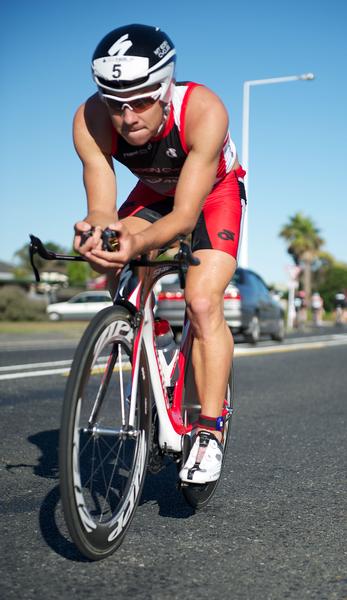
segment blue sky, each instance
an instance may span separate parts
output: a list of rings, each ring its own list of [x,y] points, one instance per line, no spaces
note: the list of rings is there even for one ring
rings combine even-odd
[[[294,212],[301,211],[312,218],[326,241],[325,249],[339,260],[347,262],[346,235],[347,213],[347,95],[346,74],[347,40],[346,32],[347,4],[346,0],[333,0],[328,4],[319,0],[252,0],[241,3],[223,0],[210,5],[194,0],[156,3],[133,0],[130,4],[111,1],[67,0],[12,0],[1,5],[2,34],[0,55],[2,78],[1,108],[2,156],[0,165],[2,217],[0,260],[11,261],[14,252],[26,242],[29,232],[70,247],[73,223],[85,216],[85,198],[80,163],[72,145],[71,124],[75,110],[95,89],[90,73],[90,59],[96,45],[106,33],[117,26],[134,22],[157,25],[166,30],[175,43],[178,55],[177,78],[207,84],[222,98],[229,112],[231,133],[242,158],[242,97],[243,81],[313,72],[317,78],[311,82],[298,82],[252,87],[250,105],[249,213],[249,266],[259,272],[269,282],[285,283],[287,279],[286,267],[291,261],[278,234],[281,227]],[[124,168],[117,166],[119,202],[124,201],[136,180]]]

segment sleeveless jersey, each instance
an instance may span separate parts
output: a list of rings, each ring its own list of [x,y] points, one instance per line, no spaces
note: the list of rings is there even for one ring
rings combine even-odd
[[[184,135],[186,110],[192,90],[200,84],[186,82],[175,84],[169,114],[162,132],[144,145],[140,146],[129,145],[123,138],[115,133],[114,146],[112,153],[115,159],[124,165],[147,186],[159,193],[169,196],[174,195],[179,176],[189,151],[186,144]],[[216,183],[223,179],[232,169],[236,156],[235,146],[228,132],[221,152],[216,177]]]

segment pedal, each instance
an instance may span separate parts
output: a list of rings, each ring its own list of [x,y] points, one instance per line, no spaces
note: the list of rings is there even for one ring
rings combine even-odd
[[[180,491],[184,488],[189,487],[190,484],[186,482],[182,482],[179,478],[176,485],[177,490]]]
[[[151,452],[148,462],[147,466],[147,470],[152,474],[156,474],[160,472],[165,466],[164,461],[164,457],[158,452]]]

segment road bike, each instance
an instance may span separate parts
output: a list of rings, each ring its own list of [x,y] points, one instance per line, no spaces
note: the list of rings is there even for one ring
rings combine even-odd
[[[141,496],[147,469],[153,473],[159,472],[168,461],[175,461],[179,470],[185,462],[191,449],[193,430],[199,411],[199,406],[193,375],[191,355],[193,337],[189,319],[185,317],[180,345],[173,347],[168,355],[162,347],[161,337],[173,335],[168,323],[155,319],[155,285],[165,275],[178,272],[183,289],[187,270],[200,262],[193,256],[189,244],[180,238],[177,254],[172,258],[161,255],[155,261],[144,256],[124,266],[113,306],[101,310],[90,322],[77,348],[66,386],[61,421],[59,447],[59,466],[61,498],[65,520],[71,537],[81,553],[91,560],[99,560],[113,553],[122,542],[133,518]],[[216,490],[218,481],[205,484],[178,483],[187,502],[195,509],[205,507]],[[58,254],[46,249],[38,237],[31,235],[30,254],[36,280],[40,277],[34,263],[35,253],[48,260],[84,260],[83,256],[73,256]],[[223,442],[224,447],[223,462],[228,444],[233,410],[233,379],[231,370],[225,394]],[[110,249],[110,230],[103,232],[103,248]]]

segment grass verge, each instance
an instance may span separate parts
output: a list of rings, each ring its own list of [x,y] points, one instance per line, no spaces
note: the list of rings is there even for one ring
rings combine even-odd
[[[7,321],[1,322],[0,320],[0,334],[38,334],[42,333],[53,334],[57,333],[74,337],[82,334],[88,324],[88,321],[75,321],[53,322],[46,321],[38,322],[11,322]]]

